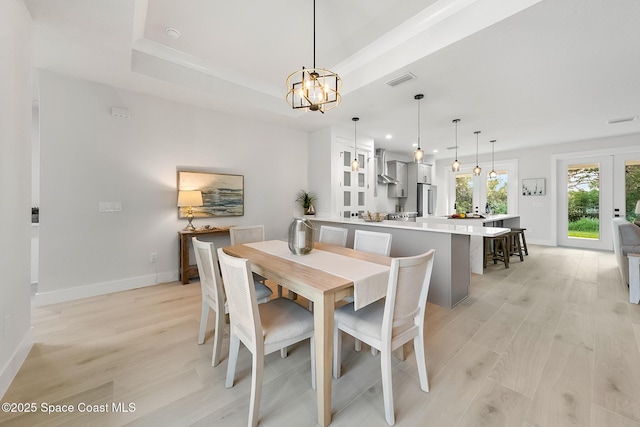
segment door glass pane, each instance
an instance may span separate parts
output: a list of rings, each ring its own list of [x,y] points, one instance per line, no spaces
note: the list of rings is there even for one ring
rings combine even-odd
[[[470,174],[456,174],[456,187],[455,208],[457,213],[473,212],[473,175],[469,173]]]
[[[343,165],[346,167],[351,167],[351,152],[347,151],[344,151],[343,160]]]
[[[349,191],[344,191],[343,202],[344,206],[346,207],[351,206],[351,192]]]
[[[358,173],[358,187],[365,187],[365,174],[363,173]]]
[[[357,156],[360,167],[364,167],[365,165],[365,155],[363,154],[358,154]]]
[[[344,210],[346,211],[343,212],[343,216],[345,219],[349,219],[351,216],[351,211]]]
[[[640,160],[634,160],[630,161],[626,161],[625,166],[625,211],[627,220],[633,222],[640,217],[640,214],[635,213],[636,204],[640,201]]]
[[[358,206],[364,206],[365,204],[365,193],[363,192],[358,192]]]
[[[508,191],[508,174],[506,170],[497,170],[497,177],[494,179],[489,178],[487,173],[487,206],[485,206],[485,212],[489,212],[492,214],[508,214]]]
[[[600,171],[599,163],[593,164],[579,164],[569,165],[567,169],[568,220],[568,225],[567,236],[571,238],[599,239],[600,235],[599,219],[600,193],[599,194]]]
[[[343,174],[343,185],[346,187],[350,187],[351,185],[351,172],[349,171],[345,171]]]

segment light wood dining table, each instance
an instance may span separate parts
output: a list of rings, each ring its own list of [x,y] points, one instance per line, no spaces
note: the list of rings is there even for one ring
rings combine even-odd
[[[318,422],[321,426],[328,426],[331,422],[331,406],[332,356],[335,303],[354,293],[354,281],[331,273],[331,268],[319,269],[257,249],[244,245],[224,246],[223,251],[230,255],[250,260],[253,271],[314,302],[314,335],[315,339]],[[392,261],[390,257],[358,251],[353,249],[315,242],[314,250],[326,251],[343,256],[389,267]]]

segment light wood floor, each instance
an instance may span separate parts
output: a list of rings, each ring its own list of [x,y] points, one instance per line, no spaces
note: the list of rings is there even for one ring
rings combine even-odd
[[[393,377],[397,426],[640,426],[640,306],[628,304],[628,291],[622,284],[612,253],[532,246],[524,262],[513,261],[510,269],[490,264],[486,275],[473,277],[470,297],[451,311],[431,304],[427,310],[427,361],[431,392],[420,392],[412,349],[405,362],[394,358]],[[184,287],[177,282],[34,309],[33,322],[36,343],[2,402],[62,404],[91,404],[134,403],[136,412],[118,413],[25,414],[18,417],[0,412],[0,426],[245,426],[247,421],[250,384],[250,354],[242,348],[235,387],[225,390],[226,357],[218,368],[211,368],[211,327],[205,345],[196,345],[200,308],[200,291],[197,282]],[[310,387],[309,347],[306,342],[291,349],[286,360],[277,354],[267,355],[260,417],[262,426],[316,426],[315,394]],[[333,382],[333,425],[338,426],[386,426],[382,401],[379,359],[365,350],[356,354],[351,341],[345,339],[342,378]]]

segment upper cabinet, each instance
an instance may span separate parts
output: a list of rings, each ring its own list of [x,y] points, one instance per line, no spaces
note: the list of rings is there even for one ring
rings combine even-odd
[[[432,182],[431,178],[432,172],[432,165],[423,163],[422,164],[412,163],[408,163],[408,172],[409,180],[413,183],[418,183],[431,184]]]
[[[387,184],[387,193],[388,197],[407,197],[408,185],[408,168],[407,163],[395,160],[387,161],[387,171],[388,175],[397,180],[398,184]]]

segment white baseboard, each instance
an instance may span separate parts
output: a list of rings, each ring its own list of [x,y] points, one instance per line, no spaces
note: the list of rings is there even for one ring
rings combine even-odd
[[[10,386],[12,382],[25,360],[33,345],[34,341],[33,332],[32,328],[29,328],[23,338],[20,344],[10,359],[0,372],[0,398],[2,398]]]
[[[535,239],[536,238],[533,239],[527,238],[527,243],[530,244],[545,246],[557,246],[555,242],[551,240]]]
[[[36,306],[41,306],[107,294],[111,293],[139,288],[177,280],[178,272],[166,272],[151,275],[124,279],[118,281],[106,282],[46,292],[38,292],[35,297],[35,302]]]

